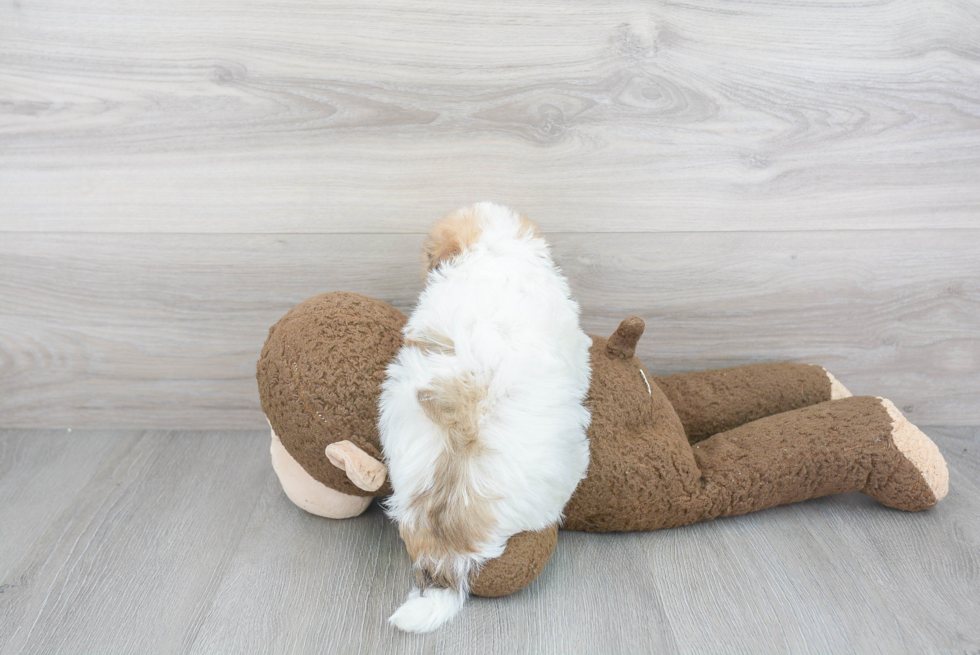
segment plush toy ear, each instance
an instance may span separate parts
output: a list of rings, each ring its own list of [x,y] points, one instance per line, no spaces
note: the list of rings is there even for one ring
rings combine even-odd
[[[325,450],[326,456],[333,465],[344,470],[351,481],[358,487],[366,491],[372,492],[377,490],[384,484],[387,472],[384,464],[365,452],[351,441],[345,440],[328,445]]]
[[[606,347],[607,355],[612,358],[632,359],[634,355],[636,346],[645,329],[645,324],[643,320],[637,316],[633,316],[623,320],[617,330],[609,339]]]

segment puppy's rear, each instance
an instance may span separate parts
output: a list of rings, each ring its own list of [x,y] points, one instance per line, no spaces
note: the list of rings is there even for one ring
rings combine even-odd
[[[391,618],[391,622],[405,631],[427,631],[448,620],[462,607],[469,589],[469,574],[481,564],[478,555],[490,536],[495,523],[491,507],[479,490],[473,477],[473,460],[478,458],[483,447],[479,433],[480,405],[486,398],[486,386],[466,377],[437,381],[417,394],[419,404],[428,418],[437,426],[444,443],[434,462],[431,485],[427,491],[412,497],[409,504],[417,520],[401,524],[399,530],[415,566],[417,587],[407,601]]]
[[[460,610],[468,594],[470,577],[487,560],[502,555],[508,537],[521,531],[542,529],[559,521],[562,508],[588,467],[587,410],[581,405],[589,384],[588,348],[591,342],[578,327],[578,309],[533,223],[505,208],[484,203],[452,213],[432,229],[424,249],[428,285],[405,329],[406,343],[390,368],[382,392],[380,429],[394,491],[387,503],[415,565],[417,587],[390,620],[401,629],[422,632],[437,627]]]

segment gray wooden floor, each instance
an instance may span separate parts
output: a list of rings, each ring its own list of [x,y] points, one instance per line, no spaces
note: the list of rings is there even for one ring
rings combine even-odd
[[[787,652],[977,652],[980,637],[980,428],[928,428],[951,464],[951,493],[936,509],[916,516],[886,509],[860,495],[826,498],[751,515],[655,533],[594,535],[562,532],[557,553],[541,577],[526,590],[501,600],[473,599],[451,625],[424,637],[392,631],[384,621],[409,588],[409,562],[395,530],[375,505],[360,518],[334,522],[302,513],[284,498],[269,464],[266,432],[90,431],[0,430],[0,652],[486,653]]]

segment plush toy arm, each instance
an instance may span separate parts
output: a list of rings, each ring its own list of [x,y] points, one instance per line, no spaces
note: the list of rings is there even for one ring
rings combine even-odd
[[[558,527],[556,525],[538,532],[523,532],[511,537],[502,556],[486,563],[470,581],[470,590],[472,594],[485,597],[498,597],[511,594],[527,586],[540,574],[551,557],[556,547]]]
[[[690,443],[695,443],[717,434],[761,418],[831,400],[851,396],[823,367],[804,364],[784,363],[766,363],[658,377],[653,379],[667,397],[680,418]]]

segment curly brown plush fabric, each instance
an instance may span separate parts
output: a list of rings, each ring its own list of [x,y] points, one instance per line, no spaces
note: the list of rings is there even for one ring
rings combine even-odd
[[[471,579],[471,593],[484,597],[498,597],[507,595],[526,586],[540,575],[555,550],[557,543],[558,525],[536,532],[525,532],[512,536],[508,541],[504,555],[485,564],[478,574]]]
[[[652,378],[636,357],[611,356],[606,347],[607,339],[592,336],[593,345],[591,349],[592,381],[586,403],[593,416],[588,432],[591,456],[588,473],[565,508],[564,529],[592,531],[619,531],[641,529],[640,524],[647,525],[652,517],[667,516],[680,509],[676,500],[694,493],[698,476],[681,422],[663,392],[654,384],[648,384]]]
[[[377,496],[391,494],[388,481],[376,492],[364,491],[351,482],[343,470],[331,464],[324,454],[326,445],[348,439],[376,459],[381,459],[380,437],[377,430],[378,400],[386,366],[395,356],[404,341],[400,331],[407,319],[400,311],[380,301],[353,293],[334,292],[313,297],[296,306],[271,328],[257,366],[257,381],[263,410],[286,450],[315,479],[336,490],[350,495]]]
[[[757,365],[659,378],[648,386],[649,375],[639,359],[611,355],[604,339],[593,336],[592,358],[593,378],[587,402],[594,416],[589,431],[591,458],[588,473],[565,508],[564,529],[593,532],[654,530],[684,525],[721,516],[735,515],[831,494],[861,491],[890,506],[910,511],[926,509],[938,501],[919,472],[892,442],[893,420],[878,397],[856,397],[830,401],[830,380],[821,367],[785,363]],[[694,417],[695,399],[707,399],[703,423],[695,417],[690,424],[739,425],[691,444],[681,420],[664,390],[670,390]],[[763,417],[740,425],[739,421],[761,413]]]
[[[689,502],[698,508],[701,516],[695,520],[748,513],[784,504],[840,493],[862,492],[891,507],[908,511],[918,511],[934,506],[938,499],[925,482],[921,473],[897,447],[892,437],[893,421],[879,397],[863,396],[825,402],[791,412],[774,415],[714,436],[694,447],[693,454],[701,473],[701,489]]]
[[[693,372],[654,379],[680,418],[689,441],[695,443],[716,434],[767,416],[808,406],[831,399],[831,381],[823,367],[804,364],[780,363],[762,363],[715,370]]]

